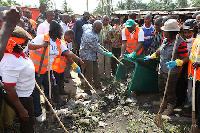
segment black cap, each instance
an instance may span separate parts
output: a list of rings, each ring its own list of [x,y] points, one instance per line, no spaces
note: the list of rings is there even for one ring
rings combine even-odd
[[[193,30],[196,24],[196,20],[194,19],[188,19],[184,22],[183,27],[183,29],[188,30]]]

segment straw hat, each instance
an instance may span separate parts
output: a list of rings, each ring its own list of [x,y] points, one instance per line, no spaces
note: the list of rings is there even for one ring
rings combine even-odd
[[[169,19],[163,24],[165,25],[160,28],[164,31],[180,31],[180,28],[177,21],[174,19]]]

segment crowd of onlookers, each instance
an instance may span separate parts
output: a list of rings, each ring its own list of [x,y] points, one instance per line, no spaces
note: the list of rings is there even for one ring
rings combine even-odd
[[[194,76],[194,69],[199,67],[200,63],[195,61],[199,40],[198,36],[199,30],[200,14],[194,14],[191,18],[181,22],[176,18],[169,16],[165,16],[153,15],[149,13],[144,16],[144,23],[140,24],[136,19],[137,13],[129,13],[128,20],[123,21],[116,17],[111,19],[108,15],[100,16],[92,16],[89,12],[85,11],[82,17],[77,20],[75,14],[62,13],[57,10],[46,9],[45,5],[40,5],[40,13],[35,22],[32,18],[32,12],[26,8],[22,11],[20,7],[16,7],[20,17],[19,22],[10,37],[3,57],[0,63],[0,75],[5,88],[2,92],[1,103],[1,113],[0,122],[4,121],[9,116],[14,116],[14,111],[20,119],[20,129],[22,133],[33,132],[34,117],[38,122],[43,122],[42,110],[39,91],[35,86],[35,79],[40,87],[43,86],[46,97],[49,98],[49,85],[48,76],[50,73],[52,88],[53,102],[61,105],[65,104],[65,100],[59,96],[68,94],[64,88],[64,83],[69,83],[69,78],[74,78],[70,73],[70,67],[74,68],[78,73],[80,78],[84,78],[80,75],[83,73],[87,79],[96,89],[97,93],[102,93],[103,86],[100,83],[101,80],[112,80],[117,71],[118,63],[113,57],[114,56],[120,59],[126,54],[130,57],[137,55],[144,55],[144,60],[146,61],[158,58],[160,61],[158,68],[158,83],[160,91],[160,97],[162,98],[169,69],[171,70],[166,97],[164,115],[171,115],[175,107],[182,106],[186,108],[190,108],[192,104],[192,80]],[[196,87],[197,93],[197,124],[200,125],[200,109],[199,100],[200,88],[199,83],[200,77],[200,73],[197,68]],[[85,82],[84,90],[88,95],[92,94],[89,85]],[[174,43],[176,46],[174,52],[174,58],[171,62],[172,52],[174,48]],[[153,105],[160,105],[162,101],[154,101]],[[48,67],[48,51],[50,54],[50,67]],[[49,107],[46,103],[45,107],[48,114]],[[9,108],[10,112],[6,114],[4,111]],[[13,117],[8,119],[12,124]]]

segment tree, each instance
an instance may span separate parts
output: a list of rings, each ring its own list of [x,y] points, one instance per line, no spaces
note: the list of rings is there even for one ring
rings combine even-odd
[[[66,0],[63,1],[63,6],[62,7],[65,12],[69,11],[66,9],[68,9],[68,5],[66,1]]]
[[[200,5],[200,0],[192,0],[192,6],[194,7]]]
[[[53,8],[53,2],[52,4],[51,0],[39,0],[39,3],[44,5],[48,8]]]
[[[2,1],[0,1],[1,2],[1,6],[8,6],[13,5],[22,6],[14,0],[10,1],[12,0],[7,0],[6,2]]]
[[[186,0],[177,0],[178,6],[180,8],[184,8],[188,7],[188,1]]]

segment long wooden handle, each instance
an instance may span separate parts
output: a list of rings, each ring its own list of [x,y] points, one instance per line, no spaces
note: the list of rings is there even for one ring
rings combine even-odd
[[[196,123],[195,120],[195,89],[196,85],[195,87],[196,83],[196,69],[194,69],[193,85],[192,92],[192,123],[195,124]],[[197,46],[197,50],[195,62],[199,61],[198,60],[198,57],[200,49],[200,43],[198,43]]]
[[[49,89],[49,99],[51,99],[51,80],[50,77],[51,79],[50,74],[50,45],[48,45],[48,75]]]
[[[167,81],[165,87],[164,94],[161,105],[160,106],[159,112],[157,113],[160,113],[162,111],[165,99],[165,96],[167,91],[169,79],[171,71],[171,69],[169,69],[168,74]],[[174,56],[176,48],[177,42],[178,42],[179,34],[178,35],[177,33],[176,38],[174,45],[172,54],[171,61],[173,61]]]
[[[36,81],[35,80],[35,84],[38,89],[43,96],[45,100],[48,104],[50,107],[50,108],[53,112],[57,119],[59,123],[62,127],[65,132],[65,133],[69,133],[68,132],[63,124],[60,120],[58,116],[52,106],[48,99],[47,99],[45,95],[40,88]]]
[[[80,74],[86,82],[91,89],[96,93],[96,92],[90,84],[82,73],[80,73]]]
[[[124,66],[124,65],[121,61],[120,63],[120,59],[119,61],[113,54],[112,57],[117,60],[120,64]],[[98,46],[102,46],[100,47],[106,51],[106,52],[110,52],[108,50],[98,43],[100,45]]]

